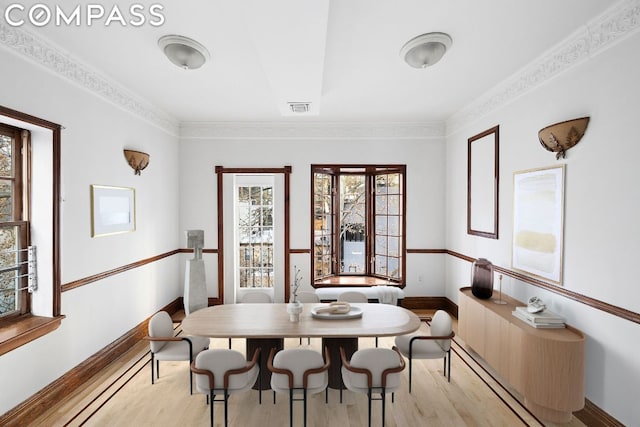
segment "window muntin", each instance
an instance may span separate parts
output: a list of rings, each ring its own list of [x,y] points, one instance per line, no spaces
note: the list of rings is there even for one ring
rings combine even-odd
[[[24,168],[22,164],[23,160],[22,151],[28,143],[28,132],[6,125],[0,125],[0,317],[4,318],[28,313],[30,309],[29,304],[30,300],[27,290],[26,268],[28,240],[28,223],[23,217],[23,191],[23,182],[28,182],[22,175]]]
[[[14,192],[15,170],[14,166],[15,162],[14,157],[15,133],[8,129],[2,130],[0,127],[0,222],[5,222],[14,220]]]
[[[402,181],[399,173],[383,174],[375,176],[375,244],[375,274],[398,280],[401,275],[400,268],[402,264],[402,214],[403,209],[402,202]]]
[[[312,260],[315,283],[330,283],[325,280],[335,276],[373,276],[395,283],[402,284],[404,275],[404,255],[405,165],[383,166],[370,166],[312,165],[313,211],[313,249]]]
[[[315,277],[325,277],[330,275],[332,271],[332,263],[335,258],[333,250],[333,193],[334,195],[333,181],[329,175],[318,173],[314,175],[314,211],[313,222],[314,248],[313,252]]]
[[[236,208],[237,214],[237,221],[236,225],[238,246],[238,264],[239,288],[273,288],[274,284],[274,223],[273,186],[255,185],[238,185],[237,190]]]
[[[366,222],[366,176],[362,174],[338,175],[340,186],[340,201],[339,205],[340,215],[340,272],[352,274],[366,274],[367,268],[366,238],[367,233]]]

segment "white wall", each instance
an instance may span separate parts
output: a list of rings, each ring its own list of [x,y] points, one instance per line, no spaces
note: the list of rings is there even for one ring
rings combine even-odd
[[[637,271],[640,231],[640,180],[638,132],[637,124],[640,111],[640,86],[638,82],[640,35],[636,35],[574,67],[501,108],[449,135],[447,143],[447,248],[476,258],[483,257],[502,267],[511,268],[513,172],[566,163],[564,227],[564,289],[640,313],[640,291]],[[626,425],[640,425],[640,409],[637,404],[637,393],[629,393],[628,384],[640,384],[640,365],[637,356],[640,352],[640,325],[616,317],[567,298],[506,277],[503,282],[503,291],[522,301],[537,294],[555,311],[565,316],[570,324],[586,333],[586,397]],[[497,124],[500,125],[500,237],[498,241],[466,235],[466,170],[467,138]],[[556,161],[554,154],[543,149],[537,138],[537,131],[548,124],[588,115],[592,119],[582,141],[567,152],[567,158]],[[469,285],[470,264],[449,256],[446,263],[448,299],[458,302],[458,288]]]
[[[205,230],[205,248],[217,248],[217,198],[215,166],[234,167],[275,167],[292,166],[290,191],[291,215],[291,249],[310,249],[310,163],[321,164],[355,163],[360,164],[407,164],[407,248],[444,248],[443,208],[444,198],[444,144],[441,138],[416,140],[408,140],[388,138],[367,140],[343,138],[320,138],[310,135],[309,140],[303,137],[294,139],[216,138],[203,136],[198,138],[182,137],[180,144],[180,230],[195,228]],[[407,285],[404,292],[408,295],[442,295],[444,290],[444,275],[443,256],[437,255],[409,254],[407,261]],[[217,296],[216,256],[205,254],[208,295]],[[310,255],[295,254],[290,262],[303,270],[303,288],[310,290]],[[265,134],[271,130],[265,127]]]
[[[87,91],[7,51],[0,49],[2,105],[64,126],[62,133],[62,237],[61,270],[63,284],[170,251],[179,247],[177,198],[178,184],[178,157],[177,138]],[[62,310],[66,318],[55,332],[0,356],[0,377],[12,387],[0,390],[0,413],[6,412],[143,321],[158,309],[182,295],[177,266],[179,257],[172,257],[62,293]],[[90,237],[90,184],[135,187],[137,228],[133,233],[95,238]],[[135,176],[123,157],[123,147],[139,149],[151,154],[151,164],[140,176]]]
[[[205,229],[205,248],[217,248],[216,189],[215,164],[227,167],[280,167],[291,164],[291,248],[310,249],[310,163],[398,163],[407,165],[407,247],[411,249],[445,248],[474,257],[486,257],[498,265],[510,268],[512,183],[513,171],[557,164],[554,155],[540,148],[536,131],[553,122],[586,115],[592,119],[582,143],[568,152],[566,186],[564,288],[640,313],[640,293],[634,268],[638,252],[640,196],[636,125],[640,95],[635,71],[640,65],[638,34],[482,118],[465,124],[446,138],[357,138],[332,136],[330,132],[263,139],[247,136],[183,136],[180,141],[148,122],[7,51],[0,50],[3,78],[0,82],[2,105],[66,126],[62,134],[62,283],[67,283],[185,246],[184,229]],[[13,386],[0,392],[0,414],[10,409],[128,331],[159,308],[181,295],[185,255],[172,257],[63,293],[61,312],[67,316],[58,330],[0,357],[0,377]],[[633,395],[621,385],[640,383],[640,367],[637,361],[640,326],[561,296],[511,279],[504,279],[505,291],[520,299],[537,294],[587,335],[587,398],[627,425],[637,425],[640,414]],[[466,235],[466,139],[498,123],[501,131],[500,240],[492,240]],[[407,258],[407,296],[446,296],[457,303],[457,289],[469,283],[469,263],[447,255],[409,254]],[[93,184],[135,187],[137,199],[137,232],[91,239],[90,230],[89,186]],[[124,147],[150,152],[151,165],[136,178],[121,154]],[[204,253],[210,297],[217,295],[216,256]],[[302,269],[308,288],[309,254],[294,254],[291,261]]]

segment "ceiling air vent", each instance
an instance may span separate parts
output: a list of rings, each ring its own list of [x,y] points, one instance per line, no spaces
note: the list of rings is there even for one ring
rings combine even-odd
[[[310,107],[310,103],[306,102],[288,102],[288,104],[290,108],[293,113],[304,113],[309,112]]]

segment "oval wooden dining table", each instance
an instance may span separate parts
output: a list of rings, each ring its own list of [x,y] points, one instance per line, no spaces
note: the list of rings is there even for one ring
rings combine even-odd
[[[320,337],[323,341],[321,347],[329,349],[331,364],[329,372],[329,387],[336,389],[343,387],[340,371],[340,347],[344,348],[348,358],[358,349],[358,337],[377,337],[401,335],[415,331],[420,327],[420,319],[412,312],[402,307],[388,304],[368,303],[352,303],[351,306],[362,309],[362,316],[357,318],[341,319],[320,319],[312,316],[311,311],[313,307],[326,305],[317,303],[304,304],[304,308],[298,322],[290,321],[286,303],[244,304],[240,303],[211,306],[191,313],[181,322],[184,334],[218,338],[246,338],[247,355],[253,354],[254,348],[262,347],[261,367],[262,389],[270,389],[270,373],[266,367],[266,360],[269,350],[273,347],[283,349],[284,338],[311,337]]]

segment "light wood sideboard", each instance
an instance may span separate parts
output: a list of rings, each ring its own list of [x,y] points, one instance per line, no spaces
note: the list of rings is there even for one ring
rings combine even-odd
[[[490,300],[477,299],[471,292],[471,287],[460,288],[458,320],[458,335],[479,355],[512,387],[523,396],[525,406],[537,416],[545,420],[561,423],[569,422],[573,412],[582,409],[584,405],[585,371],[585,337],[582,332],[570,326],[560,329],[544,329],[534,328],[512,315],[514,308],[525,304],[503,294],[502,299],[508,303],[503,305],[495,304],[496,292]]]

